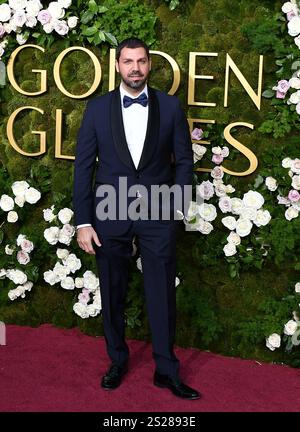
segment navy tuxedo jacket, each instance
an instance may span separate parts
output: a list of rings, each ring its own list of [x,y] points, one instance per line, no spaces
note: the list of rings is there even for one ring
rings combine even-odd
[[[148,86],[149,106],[149,112],[146,136],[142,153],[138,166],[136,169],[127,145],[122,116],[122,111],[119,87],[105,95],[94,98],[88,101],[78,134],[74,167],[73,200],[75,224],[91,223],[98,231],[111,229],[115,232],[127,228],[130,221],[96,221],[95,212],[96,206],[100,199],[96,197],[95,191],[98,184],[111,184],[118,190],[119,177],[127,177],[128,188],[135,184],[141,184],[148,188],[152,185],[177,184],[181,186],[192,184],[193,170],[193,154],[188,122],[177,98],[152,88]],[[172,153],[176,163],[172,165]],[[95,164],[97,155],[99,163]]]

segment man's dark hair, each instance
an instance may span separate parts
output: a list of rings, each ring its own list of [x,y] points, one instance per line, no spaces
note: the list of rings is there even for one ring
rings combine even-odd
[[[145,49],[147,57],[149,58],[150,57],[149,52],[149,48],[146,43],[141,40],[142,39],[134,38],[128,38],[119,43],[119,44],[116,49],[116,58],[118,62],[121,54],[121,50],[124,48],[130,48],[132,49],[141,47]]]

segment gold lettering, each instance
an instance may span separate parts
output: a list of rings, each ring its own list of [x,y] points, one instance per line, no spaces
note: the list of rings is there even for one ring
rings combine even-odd
[[[63,155],[62,152],[62,110],[57,108],[56,113],[56,119],[55,140],[55,158],[70,160],[75,160],[75,156]]]
[[[26,152],[20,148],[17,144],[15,140],[13,131],[14,123],[15,119],[19,113],[23,111],[28,109],[31,110],[35,110],[41,113],[41,114],[45,114],[43,110],[35,107],[30,106],[26,106],[17,109],[12,113],[8,120],[7,127],[7,134],[8,140],[12,147],[19,153],[25,156],[39,156],[45,153],[46,151],[46,132],[44,131],[32,131],[32,134],[36,134],[40,135],[40,151],[35,153],[30,153]]]
[[[150,55],[159,55],[165,58],[170,64],[172,68],[173,72],[173,80],[171,88],[168,92],[169,95],[174,95],[178,88],[180,83],[180,70],[177,62],[168,54],[161,51],[150,50]]]
[[[14,72],[14,65],[16,58],[20,51],[27,48],[31,48],[38,49],[43,52],[45,52],[45,49],[37,45],[28,44],[19,47],[13,51],[8,62],[7,67],[7,73],[10,83],[14,87],[16,91],[27,96],[35,96],[40,95],[46,92],[47,88],[47,71],[38,69],[32,69],[32,72],[39,73],[41,74],[41,83],[40,90],[36,92],[28,92],[22,89],[17,83],[15,79]]]
[[[244,126],[254,130],[254,125],[249,123],[241,122],[236,122],[228,125],[224,130],[224,136],[226,141],[246,156],[250,163],[249,167],[246,171],[240,172],[235,172],[228,169],[222,166],[224,172],[234,176],[244,176],[249,175],[255,171],[258,165],[258,160],[255,154],[247,147],[232,137],[230,133],[231,129],[237,126]]]
[[[60,53],[55,62],[54,67],[54,79],[57,86],[62,93],[71,98],[77,99],[81,99],[86,98],[95,92],[99,85],[101,81],[101,66],[99,61],[95,54],[89,50],[83,47],[78,46],[74,46],[66,49]],[[75,50],[79,50],[84,52],[88,54],[92,60],[94,65],[95,73],[94,81],[90,89],[85,93],[81,95],[75,95],[67,91],[63,85],[61,81],[60,74],[60,69],[61,63],[65,56],[70,52]]]
[[[109,91],[111,91],[115,89],[115,71],[116,53],[116,49],[110,49],[109,64]]]
[[[215,103],[205,102],[199,102],[195,101],[195,80],[198,79],[214,79],[214,77],[210,75],[196,75],[196,57],[199,56],[218,56],[218,54],[216,53],[202,52],[204,53],[198,52],[190,52],[189,57],[189,68],[188,91],[188,105],[201,106],[216,106],[216,104]]]
[[[228,53],[227,52],[226,59],[225,85],[224,98],[224,107],[228,107],[228,99],[229,79],[230,69],[231,69],[240,82],[255,105],[259,111],[260,110],[261,104],[262,80],[263,72],[263,55],[260,55],[259,60],[259,67],[258,86],[258,90],[257,95],[251,87],[248,82],[238,68]]]

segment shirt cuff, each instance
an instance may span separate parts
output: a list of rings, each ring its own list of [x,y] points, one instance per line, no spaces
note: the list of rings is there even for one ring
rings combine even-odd
[[[76,229],[80,229],[79,228],[92,226],[92,225],[88,223],[89,224],[81,224],[76,226]]]

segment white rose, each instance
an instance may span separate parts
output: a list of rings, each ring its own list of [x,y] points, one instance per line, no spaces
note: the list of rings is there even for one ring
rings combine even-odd
[[[74,213],[71,209],[67,208],[64,208],[60,210],[58,214],[58,218],[62,224],[68,224],[72,218]]]
[[[64,8],[57,2],[51,2],[48,7],[48,10],[52,17],[58,19],[60,19],[64,17],[65,13]]]
[[[99,280],[96,276],[92,271],[86,271],[83,275],[84,283],[84,287],[90,290],[91,291],[95,291],[99,285]]]
[[[13,211],[9,211],[7,215],[7,221],[10,223],[14,223],[18,220],[18,216],[17,212]]]
[[[33,16],[27,16],[25,25],[30,28],[34,28],[37,24],[37,19]]]
[[[51,208],[45,209],[43,211],[43,216],[45,221],[52,222],[56,217],[56,216],[53,212],[53,211],[55,207],[56,206],[52,205]]]
[[[57,0],[60,6],[67,9],[72,4],[72,0]]]
[[[89,316],[93,317],[97,316],[100,312],[99,308],[97,306],[93,304],[90,304],[86,306],[87,310],[87,311],[89,314]]]
[[[282,167],[286,168],[290,168],[291,167],[292,159],[288,157],[286,159],[285,157],[282,161]]]
[[[235,230],[236,226],[236,219],[232,216],[229,216],[222,218],[222,220],[221,220],[224,226],[232,231]]]
[[[80,289],[84,287],[84,279],[79,277],[76,277],[75,280],[75,287]]]
[[[25,195],[25,191],[31,186],[25,181],[15,181],[12,185],[11,187],[13,192],[15,196],[23,196]]]
[[[0,5],[0,21],[3,22],[9,21],[9,20],[11,16],[11,9],[6,3]]]
[[[298,91],[294,92],[290,95],[289,102],[292,104],[298,104],[300,101],[300,90],[296,90]]]
[[[75,286],[74,281],[72,277],[69,276],[61,280],[61,287],[67,290],[73,290]]]
[[[59,259],[66,259],[69,255],[69,251],[66,249],[64,249],[58,248],[56,252],[57,255]]]
[[[14,270],[7,270],[7,277],[11,280],[17,285],[22,285],[27,282],[27,275],[23,272],[22,271],[17,269],[12,269]]]
[[[270,222],[271,218],[271,216],[268,210],[263,210],[261,209],[257,211],[257,213],[256,217],[253,222],[254,222],[255,225],[259,227],[261,226],[265,226]]]
[[[229,194],[235,192],[235,188],[231,185],[229,184],[225,186],[225,190],[227,194]]]
[[[221,183],[216,186],[215,187],[215,192],[217,197],[225,197],[227,194],[226,189],[227,191],[227,188],[225,184],[223,183]]]
[[[193,143],[192,146],[193,151],[194,163],[202,159],[203,155],[206,153],[207,149],[207,148],[199,144],[197,144]]]
[[[54,20],[53,24],[54,26],[54,30],[60,35],[66,35],[68,33],[69,29],[69,28],[65,20]]]
[[[251,190],[244,194],[243,201],[243,203],[245,207],[252,207],[256,209],[260,209],[264,203],[264,199],[262,195],[259,192]]]
[[[293,173],[298,174],[300,174],[300,159],[296,158],[297,159],[292,160],[291,167],[290,167]]]
[[[14,248],[11,248],[10,245],[7,244],[5,247],[5,253],[8,255],[12,255],[14,251]]]
[[[223,146],[222,149],[221,154],[223,157],[224,158],[228,157],[229,155],[229,148],[227,146]]]
[[[4,279],[6,276],[6,271],[3,267],[1,270],[0,268],[0,279]]]
[[[19,247],[23,241],[26,240],[26,236],[22,234],[19,234],[16,240],[16,243]]]
[[[67,23],[68,27],[71,29],[75,28],[77,26],[78,18],[79,17],[73,16],[72,16],[68,18]]]
[[[215,206],[211,204],[203,203],[198,206],[198,211],[201,217],[202,218],[206,221],[210,222],[216,219],[217,215],[216,207]]]
[[[43,25],[43,29],[45,33],[49,34],[54,30],[54,26],[53,26],[52,22],[48,22],[50,23],[47,23]]]
[[[26,5],[26,9],[28,16],[32,17],[36,17],[43,6],[42,5],[40,2],[40,1],[33,0],[29,0]]]
[[[265,179],[265,181],[266,187],[271,191],[275,191],[277,188],[278,187],[276,179],[270,176]]]
[[[292,77],[289,81],[289,83],[290,87],[298,90],[300,89],[300,79],[297,77]]]
[[[240,217],[244,219],[247,219],[252,220],[256,219],[257,215],[257,209],[253,207],[245,207],[244,205],[240,211]]]
[[[297,190],[300,190],[300,175],[294,175],[292,179],[292,187]]]
[[[251,221],[247,219],[239,218],[236,223],[236,230],[237,234],[241,237],[244,237],[250,234],[251,230],[253,225]]]
[[[236,248],[236,247],[234,243],[228,243],[224,246],[223,250],[225,254],[226,257],[227,255],[227,257],[235,255],[237,251]]]
[[[218,202],[219,207],[223,213],[231,212],[231,201],[230,197],[226,196],[219,198],[219,204]]]
[[[289,1],[290,2],[285,2],[282,6],[282,12],[286,13],[286,14],[290,12],[296,12],[297,10],[297,6],[295,9],[295,4],[293,4],[293,3]]]
[[[23,207],[25,202],[25,196],[23,195],[18,195],[20,196],[16,196],[14,200],[17,206],[18,205],[19,207]]]
[[[17,27],[21,27],[25,24],[26,20],[26,15],[24,10],[17,10],[14,14],[12,18],[12,24],[16,26]]]
[[[243,206],[243,201],[239,198],[231,198],[231,212],[234,214],[239,215],[242,210]]]
[[[81,268],[81,260],[78,258],[77,258],[75,254],[69,254],[69,256],[65,259],[63,260],[63,264],[69,269],[71,273],[74,273]]]
[[[14,206],[14,200],[9,196],[5,194],[3,194],[0,199],[0,207],[3,211],[8,212],[12,210],[13,210]]]
[[[53,270],[49,270],[49,271],[44,272],[43,276],[45,281],[52,286],[59,282],[60,280],[59,276],[55,273],[54,272]]]
[[[270,350],[274,351],[276,349],[274,348],[279,348],[281,343],[281,338],[279,334],[275,333],[272,333],[266,340],[266,345]]]
[[[29,281],[27,281],[23,286],[24,289],[28,291],[32,291],[31,290],[33,286],[33,282]]]
[[[9,0],[8,3],[10,7],[11,8],[15,10],[22,9],[24,9],[26,6],[27,0]]]
[[[44,230],[44,236],[47,241],[52,245],[55,245],[58,241],[60,231],[58,227],[51,227],[49,228]]]
[[[19,44],[20,45],[21,45],[25,44],[28,38],[28,36],[23,35],[25,34],[19,33],[21,34],[17,34],[16,39]]]
[[[299,213],[298,210],[297,210],[292,206],[288,208],[285,212],[285,218],[289,221],[293,219],[298,217]]]
[[[78,302],[73,305],[73,311],[79,316],[84,319],[89,317],[89,312],[88,314],[87,308],[86,306],[79,302]]]
[[[25,265],[29,263],[30,262],[30,258],[28,253],[22,250],[20,251],[18,251],[17,256],[17,260],[20,264]]]
[[[290,206],[290,200],[286,198],[279,195],[277,196],[278,204],[288,206]]]
[[[198,206],[197,202],[193,201],[190,201],[188,210],[186,215],[186,219],[189,221],[190,221],[194,218],[195,218],[198,212]]]
[[[294,320],[290,320],[285,324],[284,329],[284,334],[288,335],[292,335],[296,332],[298,325]]]
[[[67,267],[58,262],[57,262],[54,267],[53,270],[54,274],[58,276],[56,277],[59,277],[59,280],[63,280],[64,279],[69,275],[70,271]]]
[[[222,154],[222,150],[220,146],[216,146],[218,147],[212,147],[212,153],[217,155],[221,155]]]
[[[295,285],[295,292],[300,293],[300,282],[297,282]]]
[[[31,204],[35,204],[41,197],[41,193],[36,189],[32,187],[31,187],[25,191],[25,200],[29,203]]]
[[[208,235],[213,230],[213,226],[207,221],[206,221],[201,218],[199,218],[197,222],[194,224],[194,228],[198,230],[201,233],[205,235]]]
[[[72,237],[75,233],[76,232],[74,226],[73,226],[69,224],[65,224],[61,229],[62,234],[67,236]]]
[[[291,19],[288,23],[288,33],[292,36],[297,36],[300,32],[300,18],[299,16],[295,16],[291,18]]]
[[[234,231],[231,231],[228,237],[227,238],[228,243],[232,243],[236,246],[241,244],[241,239],[239,235]]]
[[[65,234],[61,231],[59,232],[59,236],[58,240],[59,242],[68,246],[70,245],[72,239],[73,238]]]

